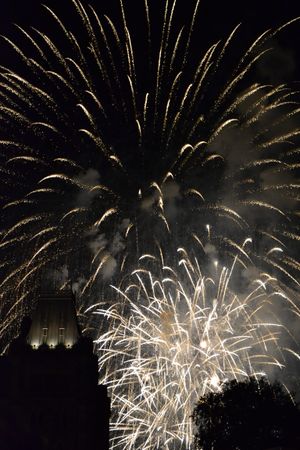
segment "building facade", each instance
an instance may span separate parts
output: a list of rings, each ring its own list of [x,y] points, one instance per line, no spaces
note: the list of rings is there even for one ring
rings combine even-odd
[[[50,293],[40,297],[31,319],[25,318],[22,324],[20,334],[12,343],[7,354],[0,358],[0,450],[83,450],[109,450],[109,429],[110,403],[105,386],[98,385],[98,373],[97,358],[93,353],[92,341],[81,336],[77,320],[73,296],[69,293]]]

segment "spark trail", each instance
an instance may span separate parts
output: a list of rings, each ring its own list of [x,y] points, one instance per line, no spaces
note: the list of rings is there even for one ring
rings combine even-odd
[[[182,348],[188,345],[197,360],[207,362],[206,369],[198,368],[202,389],[207,389],[228,376],[256,372],[253,356],[255,348],[268,359],[260,358],[263,371],[269,362],[276,365],[277,357],[269,349],[271,345],[280,348],[279,339],[282,329],[288,332],[274,298],[283,298],[298,318],[298,305],[293,299],[299,288],[299,123],[298,91],[284,84],[270,85],[247,81],[255,72],[256,64],[267,55],[273,39],[289,26],[297,26],[297,19],[260,35],[241,53],[239,61],[229,70],[230,50],[238,38],[239,26],[222,42],[215,43],[203,51],[194,51],[198,31],[199,1],[195,1],[190,18],[183,22],[176,1],[165,1],[160,14],[153,15],[154,2],[146,0],[139,5],[141,31],[138,35],[126,1],[119,1],[119,14],[111,17],[84,6],[77,0],[69,0],[75,14],[67,24],[47,6],[43,6],[54,30],[47,35],[44,30],[18,28],[20,38],[3,37],[15,64],[0,69],[0,208],[0,343],[4,349],[16,331],[21,317],[32,310],[37,293],[48,284],[60,288],[72,284],[77,289],[78,311],[86,328],[98,336],[104,314],[114,321],[111,330],[104,330],[104,340],[99,342],[99,351],[113,346],[121,331],[126,334],[120,343],[133,346],[128,354],[115,352],[116,363],[131,357],[135,360],[139,326],[149,327],[151,348],[159,353],[174,347],[175,362],[183,356],[176,349],[175,335],[180,336]],[[167,431],[170,449],[174,442],[190,442],[190,429],[185,418],[195,391],[187,373],[184,380],[176,364],[178,379],[177,404],[183,424]],[[150,416],[142,423],[136,406],[123,404],[123,412],[115,426],[114,446],[136,442],[134,433],[145,428]],[[170,359],[151,359],[144,355],[149,381],[145,386],[161,405],[164,390],[150,370],[162,370],[167,399],[171,394],[167,369]],[[161,265],[154,270],[138,273],[137,287],[127,290],[124,284],[135,266],[139,272],[142,263],[141,254],[154,255],[158,247],[168,257],[170,272]],[[132,401],[141,389],[129,366],[117,373],[110,352],[105,381],[116,387],[122,376],[133,381],[126,394]],[[232,287],[234,269],[241,261],[257,283],[252,295],[243,277],[244,286]],[[121,299],[114,312],[115,299],[97,314],[92,314],[96,300],[107,298],[109,283],[119,287],[116,296]],[[185,271],[183,279],[177,272],[177,249],[180,244],[192,256],[180,264],[180,272]],[[260,321],[265,306],[279,319],[267,327]],[[135,402],[151,415],[156,409],[140,393]],[[216,256],[227,269],[205,274]],[[164,438],[151,428],[150,443]],[[132,419],[132,428],[123,427],[127,412]],[[246,249],[241,245],[250,236],[253,244]],[[137,335],[129,335],[131,323]],[[190,386],[190,398],[182,399]]]
[[[284,362],[284,355],[291,350],[282,347],[287,330],[275,312],[274,303],[282,303],[293,315],[300,316],[294,299],[287,296],[276,279],[265,273],[260,273],[258,278],[250,280],[242,292],[238,292],[234,278],[237,271],[239,278],[245,270],[245,259],[249,265],[246,249],[252,239],[248,239],[240,248],[229,267],[220,266],[216,263],[211,268],[211,274],[204,275],[200,262],[194,257],[190,258],[183,248],[178,248],[178,260],[175,267],[167,266],[165,261],[150,255],[142,255],[141,260],[142,266],[133,272],[122,288],[115,287],[114,302],[100,302],[89,309],[105,323],[97,342],[101,380],[111,389],[113,414],[111,424],[112,448],[151,449],[155,448],[176,449],[191,449],[193,439],[191,415],[198,399],[209,391],[220,389],[223,381],[251,376],[257,377],[271,373],[272,368],[282,369]]]
[[[0,89],[0,131],[1,203],[2,207],[0,252],[3,263],[0,282],[2,295],[1,312],[5,325],[0,334],[5,337],[8,321],[12,326],[22,307],[29,309],[33,291],[38,289],[47,267],[67,265],[72,282],[80,280],[85,303],[90,302],[104,279],[134,266],[141,253],[151,250],[155,242],[183,241],[182,229],[187,230],[188,240],[205,223],[216,223],[220,233],[233,240],[238,233],[241,240],[254,228],[258,248],[277,241],[286,248],[299,239],[297,204],[300,189],[296,177],[299,166],[299,152],[296,145],[300,127],[294,126],[300,110],[296,101],[297,93],[285,85],[273,86],[254,84],[244,87],[247,75],[266,51],[267,42],[289,24],[262,33],[241,56],[239,63],[229,75],[224,70],[224,60],[239,29],[234,30],[225,42],[214,44],[201,56],[191,50],[197,22],[199,2],[195,2],[195,8],[189,22],[182,28],[178,19],[176,2],[166,2],[161,30],[151,19],[151,3],[145,2],[144,52],[138,51],[126,4],[120,3],[121,18],[117,20],[104,16],[74,0],[69,4],[77,9],[80,40],[49,7],[44,6],[56,32],[51,37],[38,30],[28,31],[18,26],[20,37],[27,42],[26,51],[8,37],[4,37],[20,67],[18,71],[2,66]],[[273,254],[263,263],[277,265],[283,277],[291,271],[293,279],[299,267],[294,254],[273,263]],[[224,86],[214,82],[223,72]],[[151,39],[155,31],[160,37],[159,45]],[[55,43],[58,36],[62,49]]]

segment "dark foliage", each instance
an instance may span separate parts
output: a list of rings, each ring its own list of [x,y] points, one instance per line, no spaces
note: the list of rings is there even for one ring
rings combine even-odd
[[[292,400],[290,396],[279,382],[271,383],[264,378],[258,379],[250,378],[240,383],[234,380],[224,383],[222,391],[215,393],[209,393],[200,399],[193,413],[193,419],[196,427],[195,434],[195,445],[196,449],[211,450],[260,450],[280,446],[298,448],[296,444],[299,424],[300,424],[300,413],[297,406]]]

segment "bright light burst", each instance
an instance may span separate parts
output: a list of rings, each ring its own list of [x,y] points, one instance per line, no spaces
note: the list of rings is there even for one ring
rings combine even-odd
[[[285,85],[272,86],[255,83],[246,87],[246,77],[268,50],[268,41],[288,25],[265,32],[250,45],[232,71],[224,71],[227,56],[238,29],[234,30],[224,44],[213,44],[202,56],[192,49],[193,37],[197,30],[198,0],[188,23],[183,24],[178,16],[176,2],[165,2],[162,29],[152,17],[152,3],[145,0],[143,13],[144,27],[136,42],[135,25],[121,0],[119,20],[97,15],[93,8],[84,8],[78,0],[71,0],[77,12],[81,31],[78,39],[53,11],[45,6],[57,33],[52,37],[38,30],[28,31],[18,27],[26,49],[4,37],[18,63],[18,71],[1,66],[0,104],[1,236],[0,246],[1,268],[0,338],[5,342],[16,321],[26,311],[30,310],[34,295],[49,277],[55,278],[49,267],[61,268],[62,277],[55,284],[63,286],[71,282],[77,287],[80,311],[90,304],[109,279],[133,268],[139,256],[152,250],[157,241],[168,249],[176,241],[189,248],[191,236],[199,233],[205,223],[213,223],[218,234],[227,239],[226,246],[234,249],[236,235],[241,240],[255,229],[253,252],[259,260],[259,265],[270,266],[289,282],[295,283],[299,269],[296,252],[286,252],[299,242],[298,183],[299,156],[297,119],[299,112],[296,92]],[[261,258],[261,248],[274,246],[286,249],[283,255],[275,251]],[[221,75],[224,80],[223,88],[219,80]]]
[[[278,34],[298,19],[261,34],[244,50],[234,67],[229,52],[238,34],[238,26],[223,43],[215,43],[200,55],[195,46],[200,1],[195,0],[189,20],[182,20],[176,0],[162,2],[162,10],[158,13],[156,0],[139,1],[132,17],[126,1],[120,0],[117,18],[99,14],[91,7],[84,7],[79,0],[69,0],[77,15],[65,24],[48,6],[44,7],[55,31],[49,36],[42,30],[19,28],[21,44],[4,37],[15,58],[15,67],[0,67],[0,165],[1,179],[0,206],[0,339],[3,348],[8,343],[22,315],[31,310],[36,293],[47,285],[63,288],[71,284],[77,293],[79,311],[87,329],[105,333],[98,341],[101,373],[113,392],[113,406],[120,411],[114,419],[112,439],[116,448],[153,448],[163,445],[173,448],[190,444],[191,435],[189,416],[195,398],[208,389],[217,389],[224,379],[267,371],[269,365],[279,367],[284,361],[284,351],[299,358],[295,347],[281,344],[282,334],[293,335],[286,325],[286,309],[299,319],[298,305],[294,298],[299,290],[299,133],[299,92],[284,84],[274,85],[246,82]],[[105,303],[108,284],[119,286],[111,302]],[[159,261],[154,255],[157,248],[161,248]],[[110,328],[102,327],[103,316]],[[134,267],[139,267],[133,276],[129,275]]]
[[[191,415],[197,400],[207,392],[219,389],[223,382],[232,378],[241,379],[246,376],[260,376],[270,372],[271,367],[283,367],[284,355],[281,346],[287,332],[275,313],[274,304],[282,303],[298,316],[300,312],[294,303],[279,286],[277,280],[265,273],[250,281],[241,293],[236,291],[235,272],[242,276],[245,266],[240,259],[243,255],[237,253],[230,267],[212,268],[212,275],[203,275],[201,265],[196,258],[190,258],[184,249],[178,249],[178,264],[171,268],[149,254],[141,258],[144,263],[150,259],[156,274],[159,266],[161,271],[159,278],[148,268],[140,268],[132,273],[124,290],[115,287],[115,303],[97,304],[91,308],[108,329],[97,341],[102,380],[111,390],[113,415],[111,424],[112,448],[156,449],[189,449],[192,444],[192,430]],[[245,251],[246,241],[240,251]]]

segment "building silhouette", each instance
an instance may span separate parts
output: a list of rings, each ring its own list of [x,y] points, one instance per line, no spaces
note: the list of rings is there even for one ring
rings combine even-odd
[[[92,341],[81,336],[77,320],[73,295],[69,292],[49,293],[40,297],[31,319],[26,316],[23,320],[19,335],[11,344],[6,355],[0,357],[0,450],[109,450],[109,427],[110,403],[105,386],[98,385],[98,373],[97,358],[93,353]]]

